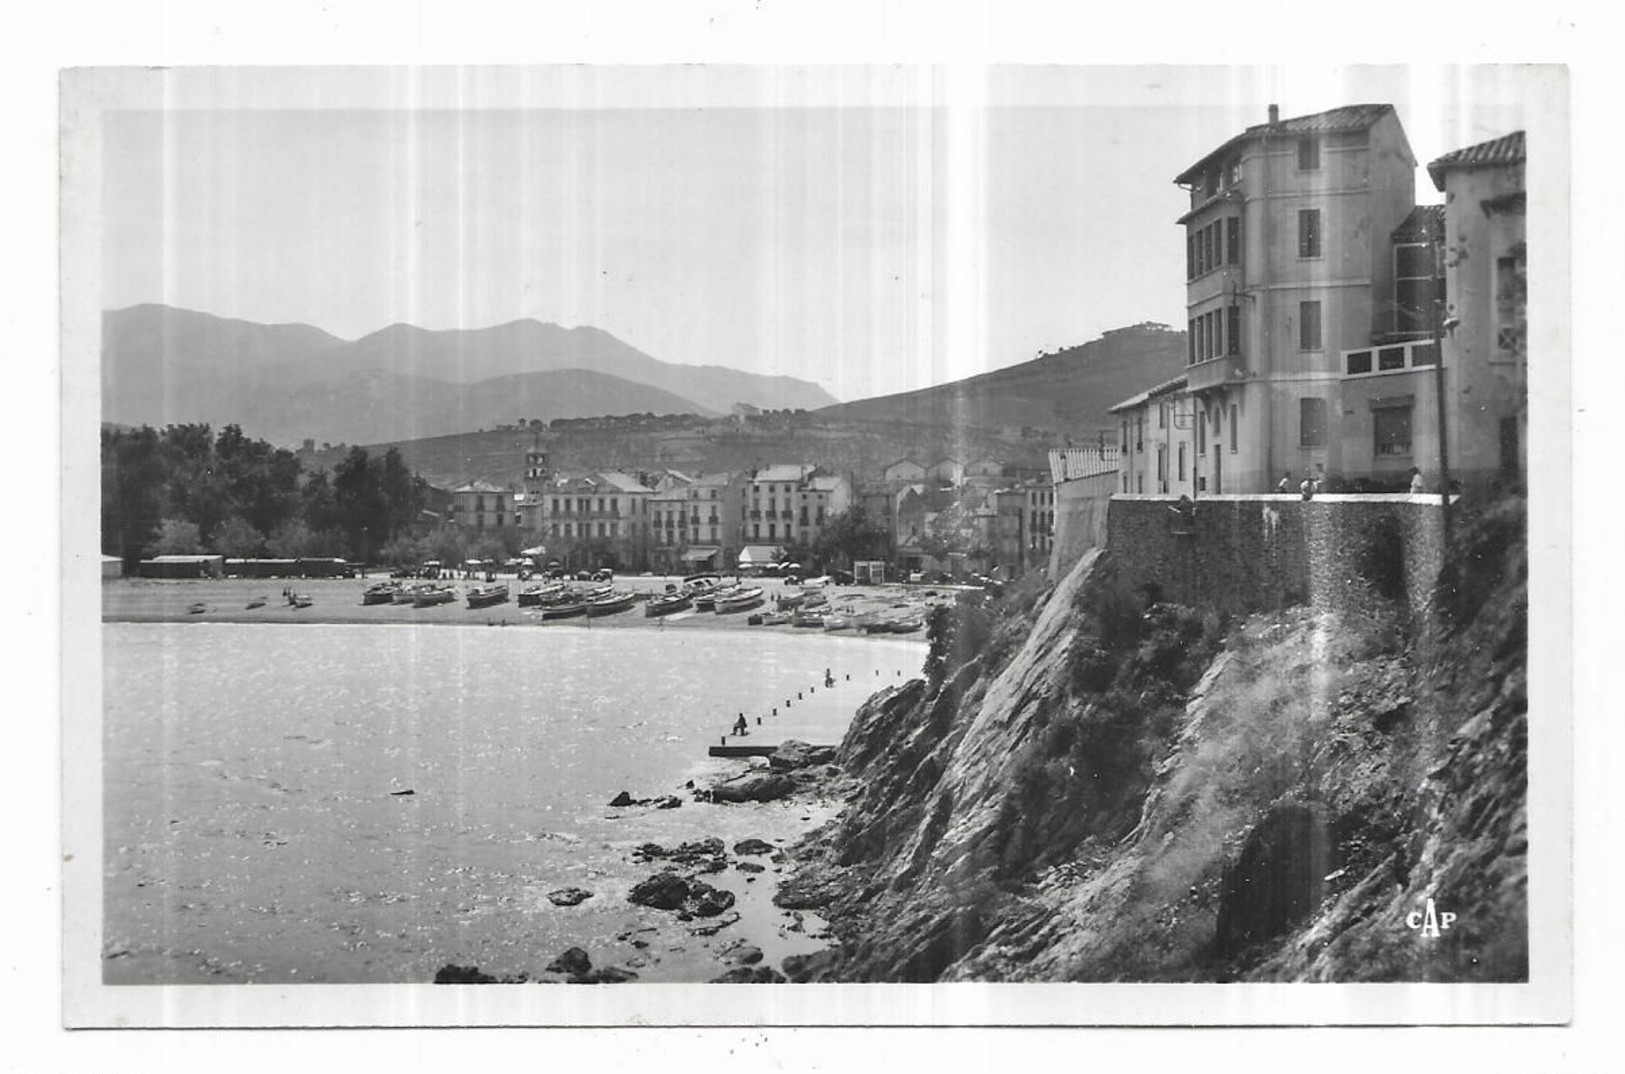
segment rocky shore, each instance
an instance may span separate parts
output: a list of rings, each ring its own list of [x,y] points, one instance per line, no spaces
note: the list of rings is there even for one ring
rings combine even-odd
[[[650,873],[627,892],[627,902],[669,915],[689,937],[710,938],[745,927],[736,895],[713,880],[728,871],[742,875],[744,883],[773,882],[789,860],[782,846],[754,836],[736,840],[730,848],[720,837],[710,836],[668,846],[646,841],[630,851],[629,862],[650,867]],[[835,749],[791,740],[783,743],[766,761],[704,786],[688,785],[688,802],[708,808],[729,808],[735,804],[795,800],[811,804],[829,802],[843,793],[840,768],[834,762]],[[434,984],[510,984],[535,983],[612,984],[639,980],[639,969],[682,947],[659,951],[651,928],[628,928],[614,937],[629,950],[593,953],[572,945],[538,971],[495,975],[474,966],[447,963],[435,973]],[[818,954],[786,956],[783,969],[769,964],[758,940],[739,934],[716,948],[727,970],[711,979],[715,983],[781,983],[788,972],[800,973]],[[616,810],[682,808],[684,800],[672,794],[638,798],[624,790],[607,804]],[[579,887],[547,893],[554,905],[575,906],[600,896]],[[807,935],[809,917],[794,906],[783,906],[781,930]]]

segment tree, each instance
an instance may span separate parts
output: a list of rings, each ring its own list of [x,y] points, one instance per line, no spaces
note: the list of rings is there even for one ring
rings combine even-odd
[[[848,566],[856,560],[883,558],[889,553],[890,535],[882,525],[869,517],[861,504],[855,506],[829,519],[813,544],[813,553],[822,563],[837,562]]]
[[[163,519],[159,525],[157,536],[145,551],[148,556],[198,554],[205,551],[199,527],[190,521],[175,519]]]
[[[296,558],[322,555],[332,550],[331,538],[315,530],[302,519],[290,519],[278,527],[266,540],[265,545],[271,555],[280,558]]]
[[[264,535],[255,527],[239,516],[234,515],[223,522],[214,533],[211,542],[216,553],[230,557],[250,557],[259,555],[265,544]]]

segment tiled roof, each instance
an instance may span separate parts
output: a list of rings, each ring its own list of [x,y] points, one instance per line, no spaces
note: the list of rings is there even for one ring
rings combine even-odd
[[[482,479],[477,479],[466,483],[452,490],[453,493],[465,493],[498,494],[510,491]]]
[[[1525,131],[1519,130],[1494,139],[1450,152],[1427,165],[1430,176],[1439,190],[1444,190],[1444,174],[1452,169],[1511,165],[1524,162],[1526,158]]]
[[[1418,242],[1429,241],[1442,242],[1444,235],[1444,205],[1416,205],[1392,234],[1392,240],[1396,242]]]
[[[779,464],[766,467],[757,472],[754,479],[758,481],[797,482],[803,479],[814,467],[804,464]]]
[[[1157,385],[1108,408],[1108,413],[1117,413],[1137,407],[1153,399],[1186,386],[1187,376],[1182,375]]]
[[[648,493],[652,490],[630,475],[615,471],[602,472],[597,475],[601,482],[608,485],[617,491],[629,493]]]
[[[815,491],[835,491],[842,485],[842,479],[837,476],[820,476],[811,479],[808,483],[809,488]]]
[[[1286,119],[1273,126],[1267,122],[1249,127],[1203,157],[1176,177],[1175,183],[1189,183],[1215,159],[1248,139],[1263,134],[1294,135],[1351,131],[1366,129],[1394,110],[1392,104],[1348,104],[1323,112]]]

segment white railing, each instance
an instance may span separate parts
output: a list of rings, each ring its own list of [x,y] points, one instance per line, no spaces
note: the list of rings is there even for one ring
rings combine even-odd
[[[1119,467],[1119,449],[1112,445],[1054,450],[1049,452],[1052,480],[1057,484],[1064,481],[1092,477],[1117,471]]]

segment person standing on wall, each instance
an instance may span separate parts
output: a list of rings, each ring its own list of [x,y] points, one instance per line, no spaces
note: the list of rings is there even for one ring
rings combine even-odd
[[[1291,490],[1291,475],[1290,471],[1284,471],[1281,479],[1276,487],[1277,494],[1289,494]]]
[[[1418,467],[1412,467],[1409,488],[1410,494],[1421,494],[1424,490],[1424,484],[1421,472]]]

